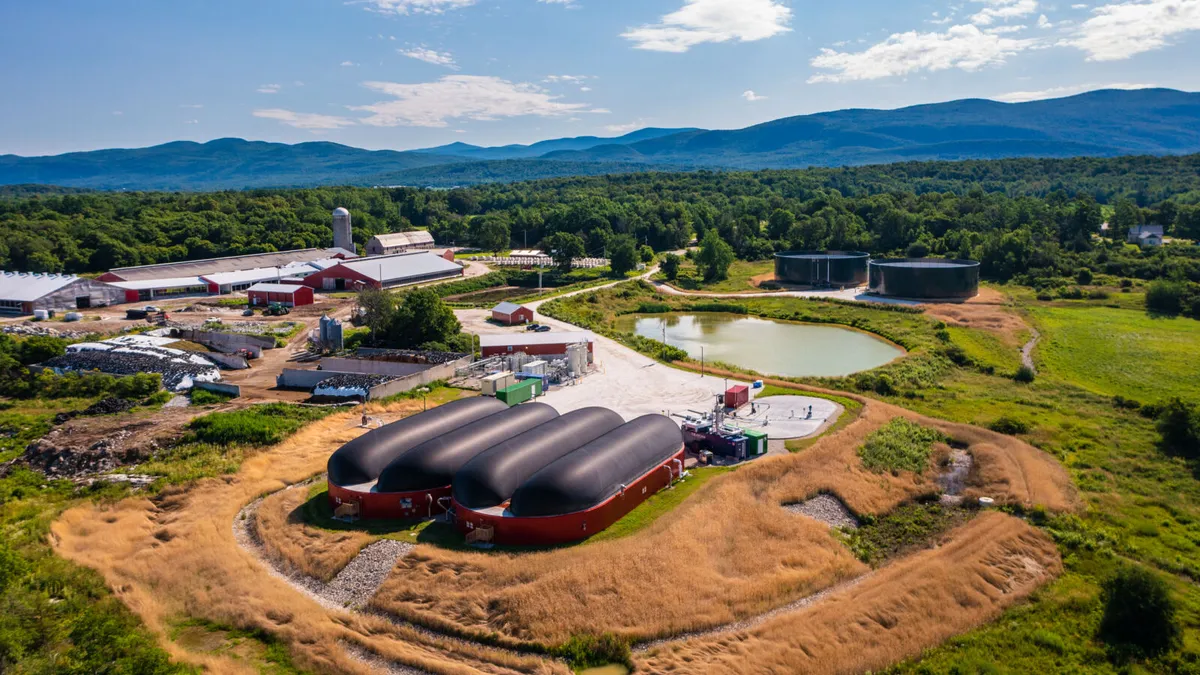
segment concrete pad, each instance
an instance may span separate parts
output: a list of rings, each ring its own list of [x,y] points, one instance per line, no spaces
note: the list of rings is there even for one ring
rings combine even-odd
[[[753,399],[757,414],[750,414],[750,406],[746,406],[739,410],[738,415],[728,417],[727,421],[736,426],[760,430],[768,434],[771,439],[791,439],[807,437],[817,432],[826,421],[835,421],[842,408],[832,401],[822,398],[792,395],[779,395]],[[807,417],[810,405],[812,409],[812,418]]]
[[[571,386],[553,386],[540,401],[552,406],[561,413],[591,406],[607,407],[620,414],[627,421],[646,414],[684,413],[688,410],[709,411],[715,402],[715,395],[724,392],[728,386],[750,383],[746,381],[707,376],[666,366],[623,346],[608,338],[598,335],[594,350],[595,372]],[[490,313],[485,310],[456,310],[456,314],[466,331],[477,333],[520,332],[524,330],[498,326],[485,322]],[[536,321],[552,326],[555,331],[580,330],[574,326],[539,315]]]

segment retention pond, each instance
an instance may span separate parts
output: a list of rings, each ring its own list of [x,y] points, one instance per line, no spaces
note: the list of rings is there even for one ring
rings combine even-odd
[[[713,362],[722,362],[768,375],[795,377],[830,377],[843,376],[881,366],[903,355],[904,351],[892,343],[865,332],[832,325],[790,323],[726,313],[666,314],[635,314],[618,317],[618,329],[661,341],[686,351],[693,358]]]

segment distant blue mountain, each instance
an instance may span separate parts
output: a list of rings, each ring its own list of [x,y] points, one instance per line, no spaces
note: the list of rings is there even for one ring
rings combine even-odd
[[[328,142],[287,145],[224,138],[206,143],[175,142],[149,148],[93,151],[46,157],[0,156],[0,185],[48,184],[78,188],[158,190],[203,190],[350,184],[456,185],[572,175],[591,175],[652,169],[727,168],[752,169],[850,165],[918,160],[992,159],[996,158],[1190,154],[1200,152],[1200,94],[1163,89],[1097,91],[1065,98],[1013,104],[973,99],[887,110],[855,109],[786,118],[738,130],[644,129],[616,138],[578,137],[491,148],[459,143],[416,151],[368,151]]]

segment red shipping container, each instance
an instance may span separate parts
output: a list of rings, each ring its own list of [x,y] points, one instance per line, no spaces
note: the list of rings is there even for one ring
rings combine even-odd
[[[728,389],[725,394],[725,404],[727,408],[736,409],[746,405],[749,401],[750,396],[749,387],[746,385],[736,385]]]

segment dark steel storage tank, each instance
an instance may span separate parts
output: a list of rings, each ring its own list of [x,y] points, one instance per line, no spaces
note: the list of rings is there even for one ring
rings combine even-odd
[[[665,462],[680,450],[683,443],[682,431],[674,422],[663,415],[653,414],[640,417],[556,460],[533,475],[514,492],[509,509],[517,517],[552,516],[587,510],[602,503],[651,470]]]
[[[556,419],[492,447],[467,462],[455,475],[453,481],[453,497],[456,502],[469,509],[482,509],[500,505],[511,498],[515,490],[530,477],[552,462],[623,425],[624,421],[619,414],[605,408],[591,407],[567,413]]]
[[[980,266],[978,262],[967,260],[930,258],[926,259],[883,259],[870,261],[870,292],[892,297],[920,299],[959,299],[975,297],[978,293]]]
[[[844,251],[789,251],[775,254],[775,277],[777,281],[788,283],[813,286],[859,286],[867,283],[869,254],[864,252]]]
[[[330,483],[341,486],[361,485],[375,480],[389,463],[402,453],[421,443],[464,425],[509,409],[506,405],[492,398],[475,397],[451,402],[373,430],[347,443],[333,453],[328,461],[328,478]]]
[[[440,488],[450,485],[454,475],[467,461],[496,444],[525,433],[559,417],[558,411],[548,405],[535,402],[509,408],[503,412],[480,419],[425,441],[394,458],[381,472],[375,492],[407,492]]]

